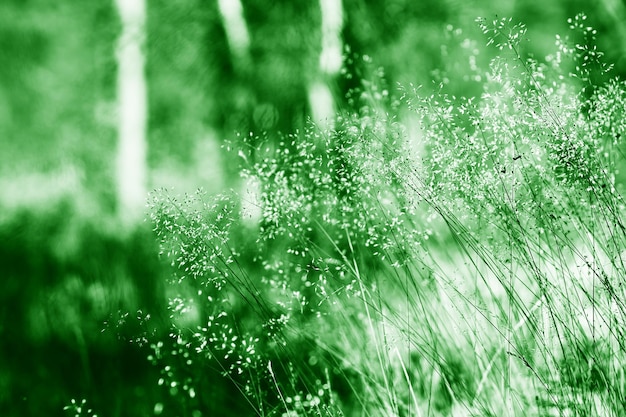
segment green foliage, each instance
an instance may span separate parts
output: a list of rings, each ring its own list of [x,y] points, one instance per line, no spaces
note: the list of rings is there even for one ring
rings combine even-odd
[[[135,340],[141,328],[135,325],[136,310],[141,309],[150,320],[151,335],[163,325],[159,313],[164,307],[161,269],[156,254],[158,248],[150,229],[142,228],[123,234],[103,222],[94,211],[86,210],[67,192],[49,190],[52,196],[38,196],[47,203],[37,209],[26,206],[3,210],[0,222],[0,262],[2,269],[0,320],[0,353],[5,359],[0,367],[0,411],[5,416],[39,415],[43,410],[53,410],[53,415],[73,416],[77,409],[61,410],[74,397],[83,413],[89,408],[99,415],[113,415],[122,403],[130,414],[138,415],[144,413],[140,399],[153,396],[154,389],[140,392],[136,389],[152,379],[152,370],[145,360],[146,350],[138,343],[127,343],[129,339]],[[86,398],[90,406],[80,405],[80,398]]]

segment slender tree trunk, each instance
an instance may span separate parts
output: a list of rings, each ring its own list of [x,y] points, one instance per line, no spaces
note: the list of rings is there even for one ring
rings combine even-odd
[[[144,53],[142,49],[145,38],[146,0],[116,0],[116,5],[122,24],[122,31],[117,46],[118,71],[117,76],[118,126],[118,142],[116,168],[116,180],[119,218],[125,225],[134,225],[143,218],[147,192],[147,141],[146,137],[147,115],[147,92],[144,70]]]
[[[230,50],[231,60],[233,67],[238,75],[245,77],[246,73],[251,69],[251,65],[249,52],[250,40],[246,22],[244,17],[242,4],[240,0],[218,0],[218,5]],[[242,180],[239,186],[241,201],[240,215],[243,221],[248,227],[253,228],[257,226],[261,216],[260,203],[260,195],[261,191],[257,180],[253,177],[247,177]]]
[[[343,10],[341,0],[319,0],[321,15],[322,48],[319,61],[319,67],[308,88],[308,98],[313,121],[321,127],[332,127],[332,123],[335,116],[335,107],[334,98],[329,83],[340,71],[342,64],[342,45],[341,32],[343,24]]]
[[[232,64],[236,71],[240,74],[246,71],[249,65],[249,50],[250,42],[249,35],[243,12],[243,7],[240,0],[218,0],[218,6],[222,19],[231,54]]]

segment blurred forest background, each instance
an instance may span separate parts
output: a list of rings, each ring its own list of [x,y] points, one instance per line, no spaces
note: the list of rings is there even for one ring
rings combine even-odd
[[[336,113],[358,106],[348,93],[375,80],[380,93],[397,95],[397,85],[421,84],[426,95],[443,81],[447,92],[457,95],[480,95],[481,87],[468,56],[476,56],[485,65],[496,53],[485,48],[474,18],[510,17],[529,26],[525,53],[540,58],[552,51],[556,33],[566,33],[567,19],[583,11],[597,30],[598,47],[620,75],[626,74],[626,3],[622,0],[500,0],[402,0],[380,1],[348,0],[271,1],[263,0],[141,0],[81,1],[3,0],[0,9],[0,416],[67,415],[63,408],[73,398],[86,398],[105,416],[136,416],[152,414],[159,394],[156,372],[147,361],[147,347],[132,338],[142,314],[151,314],[156,327],[168,320],[164,307],[166,267],[159,261],[157,244],[144,217],[148,191],[163,187],[182,194],[201,187],[211,194],[232,188],[241,189],[238,156],[222,148],[229,141],[236,144],[240,135],[289,133],[304,128],[309,121],[329,126]],[[416,135],[410,115],[400,104],[396,117]]]

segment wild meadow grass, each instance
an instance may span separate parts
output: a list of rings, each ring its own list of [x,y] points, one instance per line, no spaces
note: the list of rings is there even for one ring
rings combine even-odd
[[[478,22],[489,42],[502,52],[483,73],[484,89],[480,97],[447,96],[444,82],[438,94],[423,96],[419,88],[404,87],[401,100],[375,82],[354,93],[355,111],[340,116],[332,130],[322,131],[313,126],[281,138],[245,136],[229,147],[240,158],[246,191],[214,198],[198,195],[175,198],[163,190],[153,193],[150,217],[173,272],[169,285],[171,326],[168,336],[148,338],[153,350],[149,358],[160,370],[164,399],[153,408],[156,415],[363,416],[621,416],[626,414],[624,323],[626,315],[626,235],[622,179],[626,84],[610,75],[593,43],[595,33],[580,15],[570,21],[575,42],[558,37],[555,54],[541,61],[524,57],[520,51],[526,35],[524,26],[504,20]],[[401,102],[421,121],[419,141],[410,141],[405,125],[393,115]]]

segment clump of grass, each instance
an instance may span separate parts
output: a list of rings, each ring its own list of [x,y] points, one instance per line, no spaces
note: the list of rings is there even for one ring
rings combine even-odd
[[[171,328],[166,338],[153,340],[150,361],[162,371],[158,382],[168,400],[158,404],[159,413],[223,413],[227,410],[234,415],[282,415],[275,410],[282,410],[289,415],[305,412],[320,415],[333,415],[334,400],[318,354],[311,338],[307,338],[300,320],[310,312],[309,302],[316,290],[308,287],[322,288],[323,282],[305,284],[302,280],[289,280],[297,264],[289,259],[303,257],[296,252],[295,244],[270,248],[261,241],[246,239],[245,234],[251,234],[247,222],[238,217],[238,204],[232,196],[209,198],[201,193],[178,200],[162,190],[154,194],[151,211],[156,233],[161,241],[162,254],[171,261],[172,275],[169,286]],[[256,243],[244,253],[238,247]],[[264,233],[284,233],[267,229]],[[281,251],[283,257],[272,257]]]
[[[507,20],[478,23],[502,54],[480,78],[487,80],[481,97],[459,98],[444,93],[423,98],[417,89],[405,90],[404,99],[421,119],[423,136],[417,149],[408,140],[402,123],[387,113],[398,110],[390,93],[367,84],[351,95],[355,110],[339,118],[332,132],[311,128],[279,138],[247,137],[232,148],[241,156],[244,177],[257,188],[258,226],[242,219],[236,195],[212,201],[199,195],[180,202],[165,193],[155,193],[151,216],[165,256],[172,261],[171,330],[168,340],[154,341],[152,361],[163,370],[160,382],[172,398],[171,406],[186,414],[209,410],[216,386],[248,403],[246,414],[291,416],[382,415],[386,416],[553,415],[621,415],[625,410],[623,324],[626,239],[622,191],[617,180],[625,122],[626,84],[616,79],[599,85],[592,67],[602,68],[601,54],[588,44],[570,46],[567,39],[557,38],[557,52],[543,63],[520,54],[525,28]],[[594,33],[581,15],[571,20],[571,28],[591,43]]]
[[[619,138],[625,126],[622,118],[625,83],[614,79],[603,85],[591,84],[590,65],[600,66],[601,54],[592,47],[577,45],[571,48],[559,39],[557,54],[543,64],[521,56],[519,44],[525,35],[525,27],[501,20],[488,24],[481,20],[480,26],[498,48],[512,51],[510,57],[493,60],[484,93],[479,100],[443,96],[410,100],[424,121],[429,156],[410,181],[426,196],[431,209],[446,223],[449,235],[468,264],[462,281],[451,279],[449,271],[441,270],[442,280],[456,295],[451,307],[458,309],[463,321],[478,313],[469,324],[473,348],[489,352],[497,342],[502,346],[485,357],[474,355],[481,367],[480,393],[484,393],[491,374],[496,372],[497,356],[502,356],[499,394],[508,400],[508,414],[528,413],[529,408],[540,414],[547,404],[560,415],[621,414],[625,388],[620,378],[624,351],[620,341],[624,294],[618,283],[625,277],[618,260],[626,247],[623,200],[615,180],[621,155]],[[572,29],[590,37],[595,32],[584,25],[583,15],[571,20]],[[571,59],[577,75],[563,74],[564,59]],[[477,322],[486,322],[484,329],[477,329]],[[479,395],[468,403],[482,403]],[[543,400],[535,402],[528,392]],[[595,91],[587,97],[589,86]],[[506,410],[495,409],[496,416]]]
[[[90,417],[97,417],[97,414],[93,412],[93,410],[87,407],[87,400],[83,399],[78,403],[75,399],[71,399],[70,405],[64,407],[64,411],[73,417],[81,417],[85,416]]]

